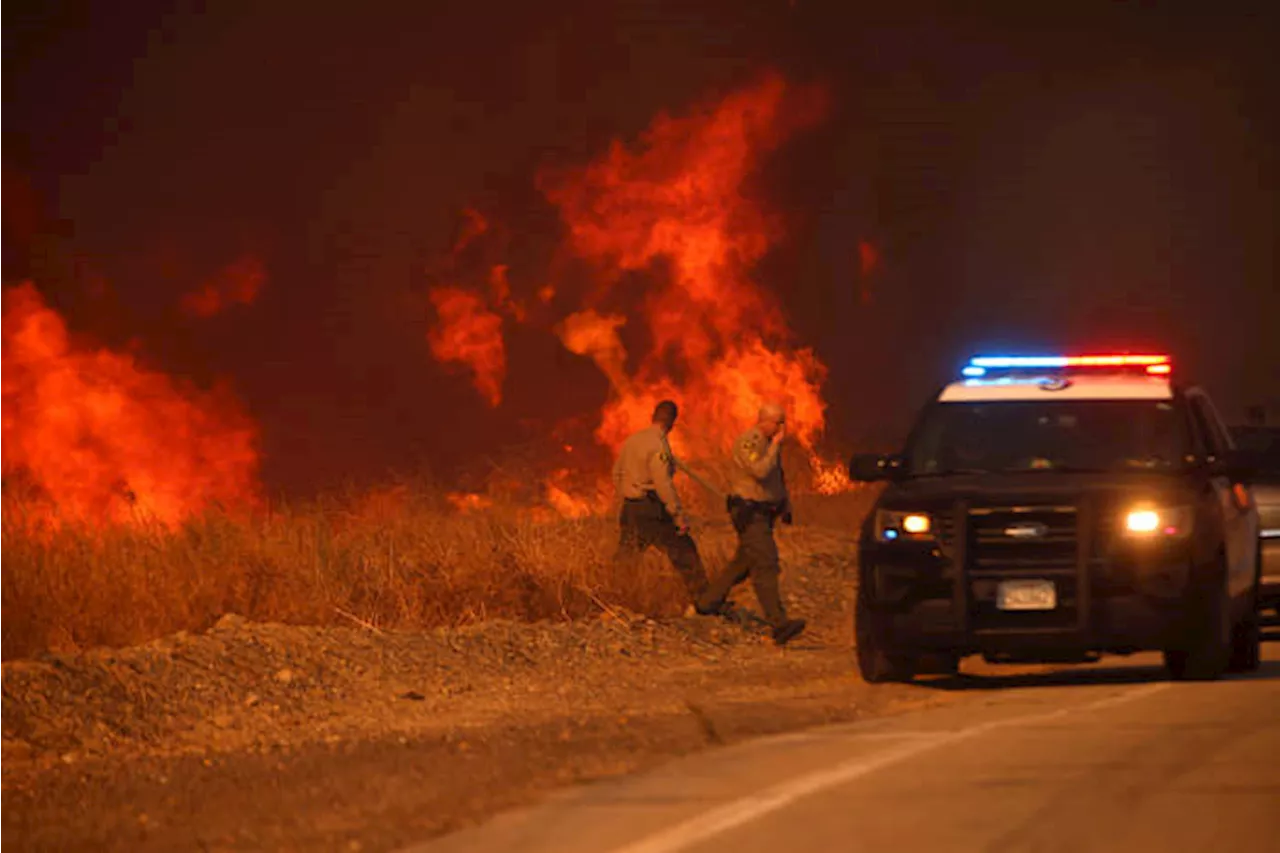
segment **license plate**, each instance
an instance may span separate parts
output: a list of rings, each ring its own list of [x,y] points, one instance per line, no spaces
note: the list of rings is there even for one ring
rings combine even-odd
[[[1036,610],[1053,610],[1056,606],[1056,589],[1053,581],[1035,580],[1019,580],[1017,581],[1005,581],[998,584],[996,592],[996,604],[998,609],[1015,611]]]

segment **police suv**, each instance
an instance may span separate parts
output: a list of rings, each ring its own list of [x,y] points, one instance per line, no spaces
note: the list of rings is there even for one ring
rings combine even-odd
[[[1092,662],[1102,655],[1160,649],[1169,672],[1175,679],[1210,679],[1259,667],[1259,518],[1251,496],[1249,456],[1237,448],[1205,391],[1176,382],[1167,355],[1122,355],[977,357],[923,409],[901,454],[854,456],[849,471],[857,482],[888,481],[862,529],[856,610],[857,663],[867,682],[908,680],[920,672],[954,672],[964,656],[981,653],[990,662]]]

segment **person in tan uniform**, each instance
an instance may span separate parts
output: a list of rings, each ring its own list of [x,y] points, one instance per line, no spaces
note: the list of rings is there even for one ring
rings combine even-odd
[[[679,496],[672,483],[677,463],[671,451],[667,437],[677,418],[678,408],[673,401],[663,400],[655,407],[650,426],[628,437],[621,447],[613,469],[615,488],[622,501],[619,519],[620,537],[615,560],[633,566],[645,549],[656,546],[666,554],[684,582],[696,609],[701,612],[698,602],[709,582],[695,543],[690,534]]]
[[[711,582],[698,603],[700,612],[724,612],[727,597],[732,589],[750,577],[757,599],[772,630],[773,640],[781,646],[802,632],[805,620],[788,618],[780,594],[778,580],[780,572],[779,556],[773,532],[776,520],[792,523],[791,506],[780,454],[781,444],[785,437],[785,412],[782,406],[769,402],[760,408],[756,424],[741,435],[734,444],[731,491],[726,503],[738,540],[737,550],[724,571]]]

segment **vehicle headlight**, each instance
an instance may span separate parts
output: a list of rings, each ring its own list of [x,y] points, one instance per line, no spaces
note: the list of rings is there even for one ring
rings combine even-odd
[[[1188,536],[1191,531],[1192,513],[1190,507],[1164,507],[1148,505],[1135,505],[1124,512],[1122,528],[1124,534],[1131,538],[1182,538]]]
[[[924,539],[931,538],[933,526],[931,517],[926,513],[903,511],[877,510],[875,525],[877,539],[884,541],[892,541],[900,539]]]

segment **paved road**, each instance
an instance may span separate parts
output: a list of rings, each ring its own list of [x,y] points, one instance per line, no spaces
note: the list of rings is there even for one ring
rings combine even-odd
[[[1039,675],[940,682],[937,688],[973,691],[966,700],[928,711],[754,741],[681,759],[648,774],[584,786],[553,796],[542,804],[412,849],[416,853],[489,853],[623,853],[829,851],[1071,851],[1280,851],[1280,644],[1271,643],[1261,672],[1212,683],[1168,683],[1155,656],[1105,660],[1097,665]]]

